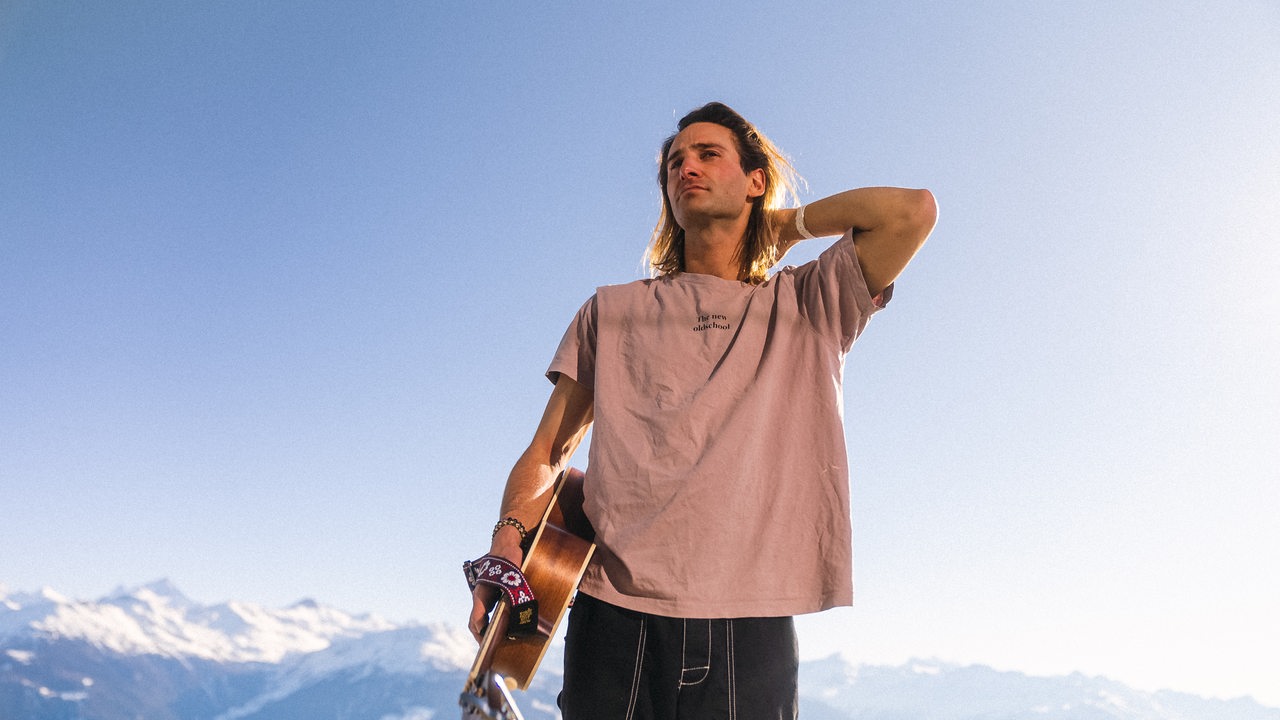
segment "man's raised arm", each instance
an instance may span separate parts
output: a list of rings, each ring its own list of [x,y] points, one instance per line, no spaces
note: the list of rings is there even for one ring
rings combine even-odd
[[[812,236],[840,235],[853,228],[856,253],[869,289],[874,297],[893,282],[924,243],[935,225],[938,206],[929,190],[883,187],[852,189],[804,205],[803,225]],[[796,227],[797,209],[778,210],[779,248],[784,251],[804,238]]]

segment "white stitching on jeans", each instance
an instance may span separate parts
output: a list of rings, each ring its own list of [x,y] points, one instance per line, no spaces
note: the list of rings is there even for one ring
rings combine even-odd
[[[638,695],[642,670],[644,649],[646,637],[646,622],[647,618],[641,617],[638,643],[633,676],[633,681],[626,713],[626,720],[631,720],[634,716]]]
[[[735,720],[737,716],[736,711],[736,681],[734,655],[733,620],[729,618],[726,622],[727,661],[728,689],[728,716],[729,720]]]
[[[695,667],[686,667],[687,647],[687,619],[682,619],[682,646],[681,675],[678,687],[689,686],[699,684],[707,679],[711,667],[710,662],[711,626],[712,621],[707,619],[707,639],[706,644],[708,660],[706,665]],[[704,671],[701,677],[687,681],[685,679],[687,672],[700,670]]]

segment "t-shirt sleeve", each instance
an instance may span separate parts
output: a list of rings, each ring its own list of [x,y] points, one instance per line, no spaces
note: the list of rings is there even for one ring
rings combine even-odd
[[[855,251],[852,230],[830,246],[815,260],[795,269],[795,285],[801,311],[819,333],[838,342],[843,351],[847,352],[865,327],[871,316],[887,304],[893,293],[893,284],[874,297],[870,293]]]
[[[565,333],[546,373],[547,377],[554,385],[563,373],[594,392],[596,345],[597,300],[594,294],[583,305],[574,317]]]

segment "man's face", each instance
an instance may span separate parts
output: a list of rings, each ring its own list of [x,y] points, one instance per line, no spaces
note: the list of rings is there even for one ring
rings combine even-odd
[[[667,197],[677,221],[684,228],[715,219],[733,219],[750,212],[752,199],[764,193],[764,171],[758,169],[747,173],[743,171],[734,136],[729,129],[715,123],[693,123],[680,132],[673,142],[667,157]]]

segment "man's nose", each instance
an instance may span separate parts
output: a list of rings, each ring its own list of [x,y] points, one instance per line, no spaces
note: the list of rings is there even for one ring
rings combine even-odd
[[[700,175],[700,170],[694,162],[686,161],[681,164],[680,172],[682,177],[686,178],[691,177],[696,177]]]

